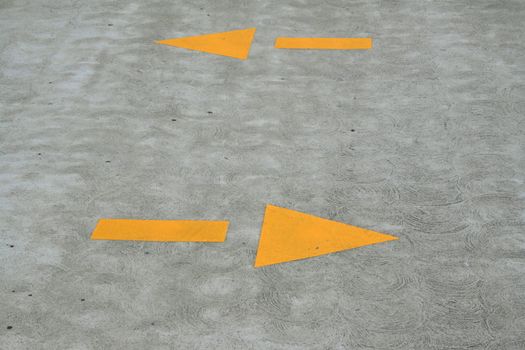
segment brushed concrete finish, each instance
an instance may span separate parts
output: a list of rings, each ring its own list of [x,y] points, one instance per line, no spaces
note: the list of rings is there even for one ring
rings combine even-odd
[[[346,1],[340,0],[232,1],[86,1],[0,0],[0,349],[525,349],[525,115],[525,2],[521,0],[437,1]],[[266,202],[399,236],[400,240],[308,260],[258,269],[252,268]],[[166,219],[227,219],[232,222],[225,244],[191,244],[89,241],[90,234],[99,217]],[[242,61],[153,44],[156,39],[248,28],[258,28],[249,59]],[[373,36],[374,49],[362,52],[294,51],[273,49],[276,36]]]

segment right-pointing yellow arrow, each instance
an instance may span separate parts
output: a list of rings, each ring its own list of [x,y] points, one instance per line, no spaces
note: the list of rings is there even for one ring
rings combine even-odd
[[[267,205],[255,263],[255,267],[268,265],[313,257],[359,247],[398,239],[397,237],[372,231],[357,227],[340,223],[287,209],[269,205]]]

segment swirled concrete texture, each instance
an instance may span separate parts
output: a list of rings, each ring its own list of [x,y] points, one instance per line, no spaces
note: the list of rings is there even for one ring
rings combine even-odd
[[[148,1],[0,0],[0,349],[468,349],[513,350],[525,348],[525,45],[525,2],[521,0],[438,1],[244,0],[202,1],[158,0]],[[292,263],[254,269],[253,264],[264,207],[268,203],[398,236],[401,240]],[[148,219],[203,219],[232,221],[225,244],[113,242],[88,240],[100,217]],[[244,61],[157,45],[154,40],[257,27],[249,59]],[[373,37],[372,51],[298,51],[273,49],[277,37]]]

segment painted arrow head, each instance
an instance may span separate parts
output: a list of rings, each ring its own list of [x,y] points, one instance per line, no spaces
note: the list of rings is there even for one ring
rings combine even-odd
[[[156,43],[209,53],[224,56],[245,60],[248,56],[256,29],[257,28],[248,28],[250,29],[237,30],[225,32],[186,37],[169,39],[156,41]]]
[[[288,209],[267,205],[265,214],[255,263],[255,267],[259,267],[274,264],[313,257],[364,246],[399,239],[397,237],[368,230],[302,213]]]

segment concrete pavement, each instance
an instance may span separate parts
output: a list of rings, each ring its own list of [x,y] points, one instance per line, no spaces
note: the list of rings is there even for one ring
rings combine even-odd
[[[488,1],[310,1],[32,1],[0,0],[0,349],[525,349],[525,163],[524,154],[525,104],[525,2],[518,0]],[[398,236],[398,241],[260,269],[252,268],[265,204],[269,203]],[[227,242],[221,244],[90,241],[90,235],[99,217],[230,220]],[[159,39],[216,32],[257,27],[249,59],[243,61],[153,44]],[[375,46],[369,51],[292,51],[272,48],[277,36],[373,37]]]

